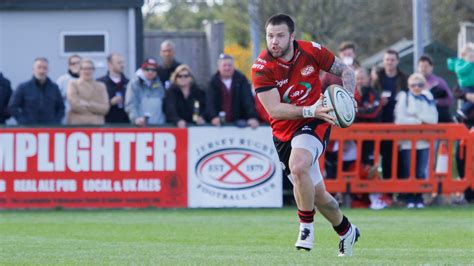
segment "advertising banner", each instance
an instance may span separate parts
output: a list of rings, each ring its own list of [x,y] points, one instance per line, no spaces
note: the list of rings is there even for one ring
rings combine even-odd
[[[277,154],[272,141],[271,129],[267,127],[261,127],[255,130],[248,128],[220,127],[204,128],[194,127],[189,129],[189,156],[188,179],[189,207],[282,207],[282,174]]]
[[[0,132],[0,209],[23,208],[97,208],[158,207],[162,208],[173,207],[187,207],[187,174],[188,160],[187,156],[188,138],[186,129],[148,128],[144,129],[132,128],[3,128]]]

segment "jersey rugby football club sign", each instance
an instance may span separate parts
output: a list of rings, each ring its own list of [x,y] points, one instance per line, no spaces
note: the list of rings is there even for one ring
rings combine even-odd
[[[277,154],[272,141],[271,129],[267,127],[261,127],[256,129],[227,127],[213,128],[205,128],[193,127],[188,130],[189,138],[188,195],[188,207],[282,207],[282,174]]]

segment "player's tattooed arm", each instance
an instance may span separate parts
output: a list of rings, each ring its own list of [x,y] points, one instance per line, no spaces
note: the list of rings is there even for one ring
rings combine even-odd
[[[344,88],[353,95],[355,90],[355,75],[353,70],[345,64],[343,63],[341,59],[335,57],[334,63],[331,67],[329,72],[337,76],[341,77],[343,84]]]

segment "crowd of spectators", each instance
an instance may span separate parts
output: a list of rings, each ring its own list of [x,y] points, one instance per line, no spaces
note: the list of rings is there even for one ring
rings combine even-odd
[[[255,128],[259,126],[258,114],[255,105],[255,99],[248,80],[234,65],[234,60],[230,55],[222,54],[217,62],[218,70],[201,89],[197,83],[189,66],[182,64],[175,59],[176,51],[173,42],[166,39],[160,46],[161,65],[155,58],[147,58],[129,80],[124,74],[124,60],[122,54],[112,53],[107,58],[107,74],[96,79],[94,62],[90,59],[75,55],[69,56],[67,71],[54,82],[48,77],[48,60],[42,57],[36,58],[33,63],[33,78],[20,84],[16,90],[12,90],[9,80],[0,73],[0,123],[4,124],[12,115],[18,125],[94,125],[115,124],[131,124],[141,127],[171,124],[181,128],[191,125],[202,125],[207,123],[217,126],[231,124],[243,127],[248,126]]]
[[[461,58],[452,58],[447,61],[448,67],[458,76],[458,87],[451,89],[443,78],[433,74],[434,68],[434,61],[430,55],[425,54],[420,57],[415,72],[409,76],[399,68],[400,59],[397,51],[389,49],[385,52],[381,66],[374,66],[370,69],[370,73],[359,64],[357,59],[356,44],[349,42],[344,42],[339,46],[338,56],[356,71],[356,90],[354,94],[359,109],[354,123],[432,124],[441,123],[464,122],[468,128],[472,127],[474,119],[474,70],[474,47],[470,43],[463,49]],[[362,143],[360,175],[363,179],[381,178],[386,179],[396,178],[405,179],[410,175],[409,171],[411,162],[415,163],[415,175],[417,179],[426,179],[428,175],[428,168],[434,163],[429,161],[429,143],[423,140],[417,141],[413,148],[410,141],[400,141],[396,143],[387,140],[380,143],[380,165],[374,163],[374,141],[366,141]],[[343,148],[343,171],[354,170],[357,147],[353,140],[340,143],[331,140],[327,148],[325,162],[326,178],[335,178],[337,174],[338,150]],[[381,209],[390,205],[394,199],[393,195],[378,193],[367,195],[352,195],[353,201],[366,203],[373,209]],[[424,208],[424,202],[420,194],[400,194],[397,199],[405,203],[408,208]],[[342,85],[341,79],[328,73],[323,73],[321,80],[323,88],[333,84]],[[398,157],[397,163],[396,176],[392,176],[392,157],[394,153]],[[456,105],[455,96],[464,102],[456,112],[452,112]],[[457,160],[458,170],[464,167],[462,160]],[[438,140],[433,148],[436,152],[440,144]],[[415,149],[415,158],[411,158],[411,148]],[[463,158],[459,151],[457,157]]]
[[[116,52],[107,57],[108,71],[105,75],[96,79],[94,61],[74,54],[68,58],[67,72],[53,82],[48,76],[49,61],[41,56],[34,60],[32,77],[12,90],[9,80],[0,73],[0,124],[4,124],[12,115],[19,125],[78,125],[129,124],[140,127],[170,124],[180,128],[208,124],[215,126],[230,124],[241,127],[257,128],[266,119],[267,115],[253,93],[249,81],[235,66],[233,57],[222,53],[217,62],[218,71],[209,78],[209,82],[201,87],[196,83],[192,69],[176,60],[176,50],[172,41],[166,40],[160,46],[161,65],[155,58],[147,58],[130,79],[124,75],[124,57]],[[457,75],[458,85],[451,89],[444,79],[434,74],[434,60],[428,55],[421,56],[415,73],[409,76],[399,68],[400,57],[395,50],[386,50],[381,66],[373,66],[370,70],[361,67],[357,58],[356,44],[344,41],[339,47],[338,56],[356,71],[356,90],[354,96],[359,106],[355,123],[427,124],[461,122],[470,129],[474,123],[474,46],[471,42],[462,50],[461,58],[452,58],[447,61],[448,68]],[[409,176],[410,162],[415,162],[416,178],[427,178],[429,146],[426,141],[420,140],[412,147],[411,142],[382,141],[380,145],[381,165],[374,165],[374,141],[362,142],[361,176],[372,178],[381,167],[380,178],[387,179],[392,178],[392,154],[398,154],[397,178],[405,178]],[[335,178],[338,150],[343,148],[344,171],[353,167],[357,153],[357,144],[349,141],[345,143],[330,142],[326,151],[325,169],[327,178]],[[363,196],[370,199],[372,209],[380,209],[388,206],[387,195],[377,193]],[[322,88],[334,84],[342,85],[341,79],[325,72],[321,77]],[[408,207],[424,207],[420,195],[405,195]],[[456,112],[452,112],[456,98],[464,102]],[[412,148],[416,149],[416,161],[410,158]],[[394,153],[392,148],[397,148],[398,152]]]

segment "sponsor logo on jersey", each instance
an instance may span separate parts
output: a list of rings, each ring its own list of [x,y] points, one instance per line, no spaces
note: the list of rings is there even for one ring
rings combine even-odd
[[[312,65],[308,65],[304,67],[301,71],[302,76],[307,76],[315,72],[315,70],[313,66]]]
[[[321,45],[319,43],[312,41],[311,44],[312,42],[312,46],[321,50]]]
[[[276,83],[278,87],[282,87],[284,85],[288,83],[288,79],[286,79],[282,80],[276,81]]]
[[[264,65],[260,64],[253,64],[252,67],[252,69],[262,70],[264,67]]]
[[[267,61],[260,58],[257,58],[256,60],[258,63],[265,64],[267,63]]]
[[[311,86],[309,83],[305,82],[299,82],[299,83],[295,85],[291,85],[285,92],[283,96],[283,101],[287,103],[293,103],[297,101],[301,103],[307,98],[311,90]]]

